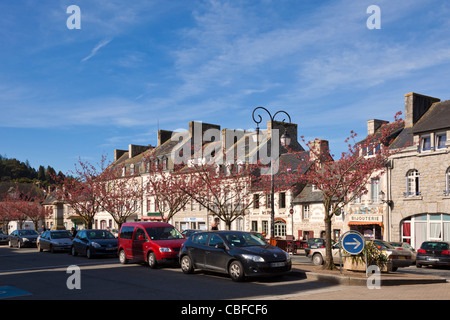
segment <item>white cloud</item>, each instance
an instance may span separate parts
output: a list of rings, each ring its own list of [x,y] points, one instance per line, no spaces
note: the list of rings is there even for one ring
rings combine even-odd
[[[101,41],[100,41],[92,50],[90,54],[81,60],[81,62],[84,62],[90,59],[95,56],[100,49],[108,44],[113,40],[111,39],[105,39]]]

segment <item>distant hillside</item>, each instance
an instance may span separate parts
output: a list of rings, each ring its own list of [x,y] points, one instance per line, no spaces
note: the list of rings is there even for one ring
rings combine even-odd
[[[55,169],[50,166],[45,167],[41,165],[38,170],[30,166],[30,165],[27,159],[25,162],[20,161],[16,159],[10,159],[4,156],[0,156],[0,181],[7,182],[12,182],[29,183],[38,182],[44,187],[45,187],[54,183],[54,177],[56,173]],[[57,175],[63,175],[60,171]]]

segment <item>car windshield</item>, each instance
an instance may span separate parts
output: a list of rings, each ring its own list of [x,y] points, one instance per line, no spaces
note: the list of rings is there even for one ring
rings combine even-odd
[[[231,247],[239,247],[260,246],[265,246],[268,244],[267,243],[263,241],[263,240],[256,236],[248,233],[230,233],[225,235],[225,238],[228,243]]]
[[[91,230],[86,232],[88,240],[89,239],[115,239],[114,235],[112,235],[109,231],[103,230]]]
[[[51,238],[53,239],[57,239],[70,238],[73,236],[67,231],[59,231],[55,232],[51,232]]]
[[[176,228],[172,227],[154,227],[150,228],[146,228],[147,233],[151,240],[167,240],[180,239],[184,239],[184,237]]]
[[[19,233],[20,236],[35,235],[37,235],[37,232],[34,230],[20,230]]]
[[[383,241],[373,241],[374,245],[378,247],[380,250],[380,248],[387,249],[394,249],[396,248],[392,246],[392,245],[387,242]]]
[[[449,245],[447,243],[443,242],[424,242],[421,247],[421,249],[430,250],[447,250],[449,249]]]

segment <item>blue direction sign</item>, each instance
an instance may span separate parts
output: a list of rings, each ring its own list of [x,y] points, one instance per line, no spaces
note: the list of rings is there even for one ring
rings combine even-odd
[[[365,242],[364,238],[360,233],[352,231],[349,231],[342,236],[342,240],[341,241],[343,249],[349,253],[353,255],[359,254],[364,248],[365,244]]]

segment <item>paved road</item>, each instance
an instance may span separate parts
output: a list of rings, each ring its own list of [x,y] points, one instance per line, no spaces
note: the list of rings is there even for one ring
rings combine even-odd
[[[258,279],[242,283],[235,283],[225,276],[200,272],[190,275],[183,274],[178,267],[170,267],[153,270],[139,264],[120,265],[117,258],[101,258],[90,260],[84,257],[74,257],[64,253],[51,254],[47,252],[39,253],[35,248],[25,249],[13,249],[0,245],[0,298],[19,300],[27,299],[34,300],[60,299],[67,300],[89,299],[124,300],[128,299],[173,300],[267,300],[357,299],[450,299],[450,284],[391,287],[384,287],[379,290],[370,290],[365,287],[353,287],[333,285],[291,276],[272,279]],[[68,289],[67,282],[73,273],[67,273],[67,267],[72,265],[80,267],[80,289]],[[439,272],[449,278],[450,270],[419,269],[411,267],[400,272]],[[295,260],[307,263],[309,260],[303,256],[294,256]]]

